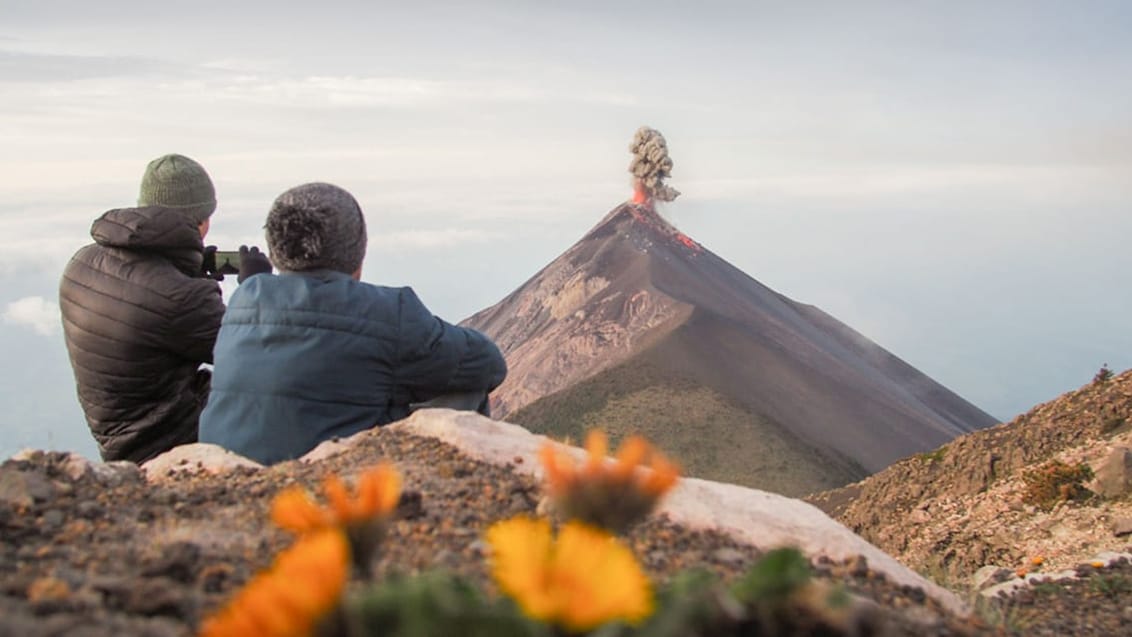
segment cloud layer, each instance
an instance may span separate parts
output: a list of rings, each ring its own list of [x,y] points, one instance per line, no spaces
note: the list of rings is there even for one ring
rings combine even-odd
[[[60,331],[61,323],[59,306],[55,302],[47,300],[41,296],[30,296],[8,303],[1,317],[4,323],[30,329],[39,335],[50,336]]]

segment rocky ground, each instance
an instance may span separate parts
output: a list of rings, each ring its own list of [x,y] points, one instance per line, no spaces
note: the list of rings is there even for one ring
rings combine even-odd
[[[1043,574],[1079,570],[1085,579],[1057,584],[1036,582],[1009,599],[998,619],[1024,627],[1023,634],[1132,634],[1132,570],[1123,562],[1100,570],[1089,566],[1100,554],[1132,551],[1132,370],[1100,382],[1093,382],[1031,410],[1011,422],[961,438],[937,450],[906,459],[865,480],[845,488],[807,498],[866,539],[934,581],[974,598],[991,583],[980,575],[987,572]],[[1093,492],[1079,501],[1056,502],[1050,507],[1027,503],[1025,474],[1055,459],[1070,465],[1085,463],[1096,473],[1096,479],[1083,483]],[[1094,627],[1102,623],[1110,633]]]
[[[133,466],[92,464],[71,455],[36,452],[3,463],[0,474],[0,635],[183,635],[192,633],[206,614],[218,606],[289,541],[285,533],[271,527],[266,515],[272,494],[295,482],[314,487],[328,471],[350,475],[382,458],[393,459],[405,477],[406,494],[377,570],[383,573],[443,568],[469,576],[488,588],[482,532],[493,521],[520,512],[534,513],[539,497],[538,485],[508,468],[475,462],[441,442],[388,429],[369,433],[347,451],[316,463],[288,462],[269,469],[235,469],[223,475],[148,476]],[[1007,634],[1003,628],[1023,616],[1033,622],[1029,610],[987,619],[978,614],[963,618],[949,615],[918,589],[894,585],[860,559],[837,563],[819,559],[815,565],[819,577],[842,583],[879,609],[864,634],[907,635],[962,635]],[[717,533],[688,530],[663,519],[654,519],[635,530],[628,540],[653,577],[662,579],[685,568],[705,567],[728,579],[744,571],[761,552]],[[1108,631],[1077,634],[1116,634],[1098,605],[1089,620]],[[1035,603],[1035,612],[1052,606]]]
[[[296,482],[314,489],[327,472],[350,476],[382,459],[393,460],[405,477],[405,495],[376,569],[380,574],[445,569],[468,576],[490,591],[482,533],[493,520],[536,511],[541,492],[533,479],[504,466],[481,463],[434,439],[386,428],[360,436],[343,452],[312,462],[291,461],[268,469],[236,468],[223,473],[142,471],[126,463],[99,464],[60,453],[29,452],[0,464],[0,635],[186,635],[290,541],[288,535],[272,527],[266,514],[273,494]],[[961,439],[938,452],[907,460],[868,481],[814,499],[850,526],[898,558],[974,602],[972,615],[952,616],[918,589],[892,583],[861,559],[813,561],[817,577],[846,586],[877,610],[860,635],[1132,635],[1132,563],[1109,557],[1102,569],[1089,564],[1096,552],[1130,549],[1117,524],[1132,513],[1127,496],[1060,505],[1047,512],[1020,502],[1018,472],[1048,457],[1096,463],[1132,442],[1127,419],[1132,413],[1132,372],[1042,405],[1013,424]],[[683,569],[703,566],[728,579],[746,570],[761,551],[719,533],[690,530],[660,517],[636,528],[628,540],[652,576],[660,581]],[[1041,573],[1075,567],[1076,579],[1045,582],[1031,574],[1028,586],[993,598],[977,593],[970,574],[986,565],[1000,566],[999,577],[1014,581],[1017,567]]]

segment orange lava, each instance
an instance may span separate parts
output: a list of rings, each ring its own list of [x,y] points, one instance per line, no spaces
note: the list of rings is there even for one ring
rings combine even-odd
[[[646,205],[649,201],[648,197],[640,183],[636,182],[634,185],[634,191],[631,199],[632,203],[639,205]]]
[[[678,241],[688,248],[698,253],[702,250],[701,246],[696,242],[686,235],[682,233],[677,233],[675,237]]]

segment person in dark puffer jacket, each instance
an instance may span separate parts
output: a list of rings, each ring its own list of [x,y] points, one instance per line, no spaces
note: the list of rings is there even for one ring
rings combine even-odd
[[[110,210],[94,221],[90,232],[95,242],[80,249],[65,267],[59,292],[65,340],[76,381],[79,401],[103,459],[141,463],[173,447],[197,441],[199,416],[207,396],[209,375],[199,367],[212,361],[212,350],[225,306],[216,280],[205,275],[203,241],[216,205],[214,186],[202,166],[187,157],[174,154],[161,157],[148,164],[141,185],[138,207]],[[265,257],[256,271],[271,270]]]
[[[367,240],[364,216],[356,200],[345,190],[329,184],[311,183],[288,190],[275,201],[265,224],[270,257],[280,273],[276,276],[251,278],[232,295],[217,339],[211,396],[201,419],[200,438],[265,464],[301,457],[323,440],[345,436],[406,417],[418,402],[432,401],[433,406],[459,407],[445,398],[455,396],[465,399],[465,406],[486,413],[487,394],[502,382],[508,369],[496,345],[478,331],[452,325],[431,314],[410,287],[384,287],[359,281]]]

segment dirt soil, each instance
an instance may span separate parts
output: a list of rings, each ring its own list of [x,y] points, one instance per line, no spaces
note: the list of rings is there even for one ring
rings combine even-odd
[[[314,489],[323,475],[334,471],[348,477],[384,458],[394,461],[404,476],[406,491],[388,541],[375,569],[382,573],[446,569],[466,575],[489,589],[482,533],[491,522],[518,513],[534,513],[540,496],[537,483],[509,469],[473,461],[446,444],[396,431],[376,430],[345,452],[313,464],[287,462],[265,470],[239,469],[223,475],[194,474],[151,483],[133,466],[93,464],[67,454],[38,452],[0,464],[0,636],[75,635],[187,635],[290,541],[287,534],[271,526],[267,511],[273,494],[296,482]],[[816,560],[817,576],[844,583],[851,591],[876,602],[881,610],[864,634],[903,635],[1071,634],[1092,635],[1129,634],[1120,612],[1132,605],[1132,592],[1095,587],[1096,594],[1044,592],[1045,597],[1026,608],[1012,607],[996,617],[951,617],[919,590],[891,584],[860,559],[838,563]],[[634,530],[628,541],[651,575],[659,581],[685,568],[705,567],[728,579],[746,570],[761,551],[717,533],[693,531],[657,517]],[[1020,621],[1026,621],[1024,632],[1007,631]],[[1055,627],[1055,632],[1033,631],[1040,625]],[[1077,616],[1082,622],[1065,632]],[[1125,568],[1132,582],[1132,567]]]

